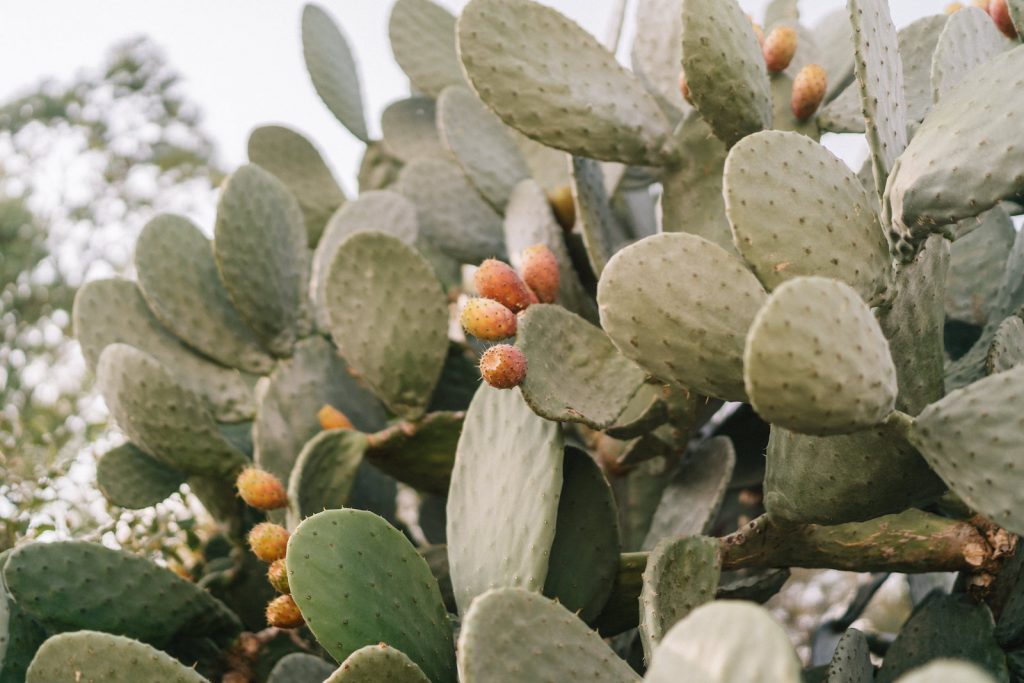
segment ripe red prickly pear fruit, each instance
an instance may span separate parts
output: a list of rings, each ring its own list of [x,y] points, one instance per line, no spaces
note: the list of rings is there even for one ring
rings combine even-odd
[[[681,70],[679,74],[679,86],[680,92],[685,101],[691,105],[693,105],[691,94],[685,74],[685,72]]]
[[[571,189],[569,185],[561,185],[552,190],[547,193],[548,201],[560,226],[567,232],[571,231],[575,224],[575,205]]]
[[[460,321],[464,330],[469,334],[483,340],[494,341],[514,336],[517,329],[517,318],[511,310],[501,303],[490,299],[478,298],[471,298],[466,303],[460,315]]]
[[[538,244],[527,248],[522,253],[522,277],[527,286],[535,293],[539,301],[545,303],[552,303],[556,300],[559,287],[560,274],[558,260],[548,246],[544,244]]]
[[[519,348],[506,344],[499,344],[486,350],[480,360],[480,370],[482,378],[491,386],[500,389],[510,389],[521,384],[525,378],[527,370],[527,362],[525,356]]]
[[[802,68],[794,80],[792,88],[791,101],[791,108],[794,115],[801,120],[805,120],[815,113],[823,100],[827,89],[827,76],[824,68],[816,64],[811,64]]]
[[[989,14],[1001,32],[1009,38],[1016,39],[1018,35],[1014,24],[1009,12],[1007,0],[990,0],[987,10]]]
[[[269,582],[276,591],[283,594],[290,594],[290,589],[288,580],[286,563],[284,559],[278,559],[271,563],[268,569],[267,576]]]
[[[354,425],[344,413],[328,404],[324,404],[318,412],[317,415],[322,430],[341,429],[354,429]]]
[[[768,71],[772,73],[777,73],[785,70],[791,62],[796,52],[798,39],[795,29],[787,26],[777,26],[771,30],[764,41],[762,50]]]
[[[282,595],[277,597],[268,603],[266,609],[266,618],[268,625],[279,628],[288,629],[296,628],[300,626],[304,623],[304,619],[293,598],[289,595]]]
[[[268,522],[263,522],[252,528],[248,535],[248,542],[252,551],[261,560],[269,563],[285,558],[289,536],[289,532],[282,526]]]
[[[286,491],[282,483],[275,475],[254,467],[249,467],[242,470],[236,481],[236,487],[239,495],[247,505],[260,510],[270,510],[279,509],[287,506],[288,501]]]
[[[478,295],[499,302],[515,313],[527,308],[531,302],[530,290],[516,272],[507,264],[494,259],[487,259],[478,268],[474,277],[474,282]]]

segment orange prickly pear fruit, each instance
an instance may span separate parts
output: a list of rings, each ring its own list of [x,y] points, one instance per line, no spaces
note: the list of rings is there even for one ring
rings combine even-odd
[[[283,594],[289,594],[290,590],[287,573],[287,567],[284,559],[278,559],[271,563],[268,569],[267,576],[269,582],[276,591]]]
[[[531,302],[531,294],[529,289],[516,272],[507,264],[495,259],[487,259],[480,265],[475,274],[474,281],[479,296],[499,302],[515,313],[527,308]]]
[[[990,0],[987,9],[989,14],[1001,32],[1009,38],[1016,39],[1018,35],[1009,11],[1007,0]]]
[[[827,76],[824,68],[816,64],[810,64],[800,70],[793,82],[791,98],[791,108],[793,113],[798,119],[803,120],[808,118],[815,113],[823,100],[827,89]]]
[[[465,331],[469,334],[485,341],[494,341],[514,336],[517,329],[517,319],[515,314],[503,304],[490,299],[480,298],[471,298],[466,303],[460,315],[460,321]]]
[[[266,608],[266,618],[268,625],[279,628],[288,629],[292,629],[301,626],[304,622],[303,616],[293,599],[290,595],[281,595],[269,602]]]
[[[500,389],[510,389],[521,384],[525,378],[527,370],[527,364],[525,356],[519,348],[508,344],[500,344],[487,349],[481,357],[480,362],[481,377],[491,386]]]
[[[354,426],[347,416],[339,410],[328,404],[324,404],[317,414],[320,425],[323,430],[340,429],[354,429]]]
[[[526,284],[541,303],[553,303],[557,297],[559,287],[560,273],[557,259],[549,247],[544,244],[537,244],[524,250],[522,254],[522,278]]]
[[[262,510],[271,510],[283,508],[288,504],[286,491],[281,481],[275,475],[255,467],[249,467],[242,470],[236,481],[236,486],[239,495],[247,505]]]
[[[785,70],[791,62],[796,52],[798,39],[796,31],[792,28],[787,26],[777,26],[771,30],[764,41],[762,50],[768,71],[772,73],[777,73]]]
[[[248,542],[252,551],[261,560],[269,563],[285,558],[289,536],[289,532],[282,526],[268,522],[263,522],[252,528],[248,535]]]
[[[548,200],[559,224],[567,232],[573,229],[575,222],[575,204],[570,186],[566,185],[561,185],[547,193]]]

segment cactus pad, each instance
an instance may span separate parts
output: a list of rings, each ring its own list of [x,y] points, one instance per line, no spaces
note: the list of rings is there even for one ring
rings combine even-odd
[[[654,94],[680,112],[687,112],[691,107],[682,97],[678,83],[682,60],[682,0],[642,0],[637,3],[635,15],[637,36],[642,36],[643,40],[634,40],[631,51],[631,63],[634,70]]]
[[[874,669],[871,661],[869,645],[866,637],[862,632],[850,627],[839,640],[829,665],[827,675],[827,683],[874,683]]]
[[[43,628],[14,601],[3,586],[2,572],[0,572],[0,680],[4,683],[23,683],[26,671],[34,655],[47,636]],[[0,568],[2,568],[11,550],[0,553]]]
[[[294,652],[279,659],[270,673],[266,683],[323,683],[336,670],[332,664],[317,656],[299,652]]]
[[[933,660],[926,665],[913,670],[900,677],[896,683],[996,683],[996,680],[982,669],[971,663],[960,660],[940,658]]]
[[[391,47],[396,61],[409,78],[414,88],[430,97],[437,97],[445,87],[464,83],[456,47],[456,19],[449,12],[430,0],[397,0],[393,5],[389,21],[389,35]]]
[[[406,163],[422,158],[448,159],[448,152],[440,140],[437,124],[437,112],[435,100],[422,96],[414,96],[391,103],[381,114],[381,124],[384,146],[390,154]]]
[[[382,681],[389,683],[431,683],[423,671],[402,652],[384,643],[368,645],[352,653],[331,676],[321,683],[378,683]]]
[[[609,259],[623,244],[628,238],[611,206],[604,176],[600,163],[591,159],[574,156],[572,160],[572,184],[576,210],[577,222],[580,227],[592,272],[599,277]]]
[[[126,443],[104,453],[97,462],[96,469],[97,485],[109,503],[130,509],[141,509],[157,504],[176,492],[185,481],[185,474],[150,456],[131,443]]]
[[[997,207],[967,221],[978,224],[967,233],[960,236],[950,247],[950,262],[946,281],[945,310],[947,318],[980,326],[985,325],[999,292],[1000,280],[990,275],[1004,271],[1016,236],[1012,221],[1003,208]]]
[[[958,11],[949,17],[934,49],[934,55],[931,65],[931,80],[933,100],[938,102],[951,90],[965,79],[970,72],[1016,44],[1002,34],[986,11],[976,7],[965,7],[963,12]]]
[[[1018,365],[1024,363],[1024,320],[1016,316],[1011,316],[1003,321],[997,329],[986,360],[986,371],[991,374],[1007,371]]]
[[[306,67],[317,93],[331,112],[353,135],[364,142],[369,143],[363,108],[359,78],[354,59],[344,35],[326,12],[320,6],[309,4],[304,7],[302,17],[302,44]]]
[[[47,640],[38,651],[27,673],[26,683],[136,683],[142,681],[160,681],[166,683],[210,683],[204,677],[167,654],[137,640],[95,631],[84,630],[56,635]]]
[[[369,436],[369,444],[366,454],[367,459],[381,470],[421,491],[442,495],[447,494],[457,446],[464,418],[464,413],[438,411],[429,413],[421,419],[414,422],[403,422]]]
[[[908,125],[915,126],[924,118],[930,109],[933,101],[932,82],[933,55],[948,18],[945,14],[922,17],[903,28],[897,34],[904,75],[904,89],[907,105]]]
[[[340,508],[344,506],[355,483],[367,444],[366,436],[355,430],[338,429],[321,432],[305,445],[297,458],[288,482],[289,527],[294,528],[303,519],[323,510]]]

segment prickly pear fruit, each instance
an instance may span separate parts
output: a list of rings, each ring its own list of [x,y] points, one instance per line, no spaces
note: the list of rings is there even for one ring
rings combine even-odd
[[[283,508],[288,504],[286,491],[281,481],[273,474],[254,467],[249,467],[242,470],[236,481],[236,487],[239,495],[247,505],[260,510],[271,510]]]
[[[562,185],[546,193],[551,207],[558,222],[563,229],[568,232],[572,230],[575,224],[575,204],[570,186],[566,185]]]
[[[516,272],[507,264],[494,259],[487,259],[478,268],[474,277],[474,282],[478,295],[499,302],[515,313],[527,308],[531,302],[530,290]]]
[[[827,89],[827,76],[824,68],[816,64],[809,64],[802,68],[794,80],[792,88],[791,101],[791,108],[793,113],[798,119],[803,120],[808,118],[815,113],[823,100]]]
[[[340,429],[354,429],[353,423],[348,419],[346,415],[339,410],[328,404],[324,404],[317,414],[320,425],[323,430]]]
[[[289,532],[282,526],[268,522],[263,522],[253,527],[248,534],[248,542],[252,551],[260,560],[270,563],[285,557],[289,536]]]
[[[989,14],[1001,32],[1009,38],[1013,39],[1017,39],[1017,32],[1009,12],[1007,0],[990,0],[987,9]]]
[[[491,386],[500,389],[510,389],[521,384],[527,373],[527,364],[525,356],[519,348],[508,344],[499,344],[487,349],[480,358],[480,370],[482,378]]]
[[[268,603],[266,609],[266,618],[268,625],[279,628],[288,629],[296,628],[302,625],[304,621],[302,614],[293,599],[290,595],[282,595],[277,597]]]
[[[288,580],[286,563],[284,559],[278,559],[271,563],[268,569],[267,576],[269,582],[276,591],[283,594],[289,594],[290,590]]]
[[[777,73],[785,70],[791,62],[797,50],[797,33],[793,28],[786,26],[778,26],[773,28],[764,40],[762,50],[768,71],[772,73]]]
[[[950,15],[962,9],[963,9],[963,4],[959,2],[951,2],[945,6],[944,10],[945,14]]]
[[[687,80],[684,71],[681,70],[679,74],[679,86],[680,92],[685,101],[693,106],[693,102]]]
[[[539,301],[545,303],[553,303],[557,297],[560,277],[558,260],[548,246],[544,244],[538,244],[525,249],[522,253],[522,277],[527,286],[535,293]]]
[[[504,305],[495,300],[480,298],[471,298],[466,303],[460,315],[460,321],[465,331],[469,334],[486,341],[494,341],[514,336],[517,329],[517,319],[514,313]]]

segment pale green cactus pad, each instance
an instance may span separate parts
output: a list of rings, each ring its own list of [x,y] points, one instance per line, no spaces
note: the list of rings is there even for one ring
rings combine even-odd
[[[986,360],[986,370],[988,374],[1004,372],[1024,363],[1024,321],[1020,317],[1012,316],[1003,321],[998,327]]]
[[[448,255],[465,263],[478,263],[487,258],[505,256],[501,218],[476,190],[455,162],[436,159],[420,159],[403,168],[398,183],[398,190],[416,205],[419,224],[419,234]]]
[[[636,36],[642,36],[642,40],[634,40],[631,49],[631,62],[633,70],[641,77],[647,87],[659,98],[679,112],[686,112],[692,107],[683,99],[679,86],[679,78],[682,62],[682,0],[640,0],[635,7]]]
[[[554,541],[557,514],[563,476],[563,439],[557,424],[540,418],[528,407],[517,389],[502,391],[483,384],[477,392],[467,413],[459,443],[447,503],[447,538],[451,576],[460,613],[465,614],[474,598],[491,588],[513,586],[540,592],[547,575],[550,550]]]
[[[393,236],[376,232],[362,232],[349,237],[338,249],[327,274],[324,293],[331,335],[350,367],[394,413],[406,418],[416,418],[424,412],[441,372],[447,352],[448,307],[444,293],[428,263],[412,248]],[[386,345],[379,344],[382,336],[390,342]]]
[[[569,681],[584,680],[596,683],[640,683],[640,677],[604,643],[599,635],[561,605],[538,594],[518,588],[504,588],[488,591],[475,600],[463,620],[459,638],[458,653],[460,679],[461,683],[520,683],[526,681]]]
[[[393,6],[389,21],[389,39],[394,57],[416,90],[430,97],[437,97],[445,87],[464,83],[456,47],[456,19],[449,12],[430,0],[397,0]]]
[[[332,664],[316,656],[300,652],[296,652],[284,656],[275,664],[268,677],[267,683],[322,683],[331,676],[335,669]]]
[[[719,582],[721,570],[718,539],[699,536],[663,540],[650,554],[643,575],[643,587],[640,598],[640,630],[646,661],[650,662],[657,647],[671,627],[683,619],[697,607],[714,599]]]
[[[829,277],[850,284],[865,301],[876,303],[888,286],[891,275],[889,248],[874,208],[875,203],[850,169],[829,151],[805,136],[790,132],[766,131],[749,136],[732,148],[725,165],[724,186],[725,205],[736,247],[769,292],[791,278],[808,275]]]
[[[827,89],[825,101],[830,102],[853,82],[855,54],[852,48],[853,42],[852,28],[845,7],[840,7],[823,16],[814,27],[814,32],[820,52],[820,62],[827,74]]]
[[[874,683],[874,669],[871,661],[869,645],[865,635],[860,631],[854,628],[849,628],[840,639],[828,667],[827,678],[827,683]]]
[[[220,279],[210,242],[192,222],[183,217],[165,214],[152,219],[141,232],[135,246],[134,261],[138,275],[138,286],[151,312],[174,335],[204,355],[224,365],[257,374],[266,374],[273,368],[273,360],[262,347],[254,332],[247,326],[233,306]]]
[[[389,154],[402,161],[408,163],[418,158],[448,159],[449,153],[441,141],[437,125],[437,108],[434,99],[422,96],[414,96],[391,103],[382,113],[381,124],[384,146]]]
[[[668,119],[637,77],[616,62],[615,58],[596,39],[557,11],[529,0],[472,0],[464,9],[458,23],[459,47],[464,69],[479,96],[505,123],[546,145],[591,158],[645,165],[659,165],[672,157],[667,145],[671,128]],[[581,90],[580,83],[590,84]]]
[[[516,343],[526,356],[528,370],[521,388],[523,397],[533,410],[546,419],[583,423],[595,429],[602,429],[612,424],[624,409],[645,378],[645,373],[638,365],[621,354],[602,331],[576,315],[556,305],[536,304],[531,306],[520,316]]]
[[[1011,531],[1024,530],[1023,500],[1024,484],[1020,479],[1018,463],[1020,453],[1019,442],[1015,435],[1024,406],[1024,365],[993,375],[950,393],[924,410],[914,423],[909,437],[937,474],[971,507]],[[961,429],[964,424],[972,425],[969,431]]]
[[[599,277],[611,256],[623,246],[629,239],[621,223],[612,209],[601,164],[591,159],[575,156],[572,160],[572,186],[578,224],[582,233],[583,239],[591,269],[595,275]]]
[[[1007,5],[1011,19],[1017,31],[1019,37],[1024,35],[1024,2],[1021,0],[1008,0]]]
[[[819,112],[815,120],[822,132],[862,134],[866,132],[864,117],[862,112],[858,86],[855,82],[847,87],[824,107]],[[871,188],[873,191],[874,187],[872,176]],[[869,176],[873,172],[869,169]]]
[[[876,425],[893,411],[897,392],[897,376],[887,341],[871,311],[854,289],[840,281],[817,277],[801,277],[788,281],[773,292],[753,322],[747,337],[744,359],[744,373],[747,393],[754,408],[766,421],[802,433],[820,435],[848,433]]]
[[[934,50],[934,55],[931,66],[931,80],[933,100],[937,103],[951,90],[965,79],[971,71],[1017,44],[1002,34],[986,11],[976,7],[965,7],[963,12],[957,11],[950,16]]]
[[[765,299],[764,289],[738,258],[705,239],[684,233],[669,233],[646,238],[622,250],[610,261],[598,285],[598,299],[602,326],[623,354],[633,359],[653,375],[692,389],[700,393],[729,400],[747,400],[742,378],[743,348],[747,330]]]
[[[772,75],[770,82],[773,106],[772,129],[780,131],[788,131],[798,133],[812,140],[816,141],[820,139],[821,131],[816,119],[813,115],[802,120],[797,118],[792,110],[792,99],[793,77],[787,74],[796,66],[796,58],[793,64],[784,72]],[[798,56],[806,46],[801,44]]]
[[[34,655],[47,636],[43,628],[16,603],[4,588],[0,593],[0,680],[4,683],[20,683],[25,680],[25,673]],[[11,551],[0,554],[0,567],[2,567]]]
[[[366,457],[374,466],[420,491],[443,496],[447,494],[458,441],[463,423],[464,413],[435,411],[414,422],[400,422],[370,436]]]
[[[191,352],[161,325],[151,312],[135,282],[119,279],[93,280],[83,285],[76,294],[72,315],[75,334],[88,367],[94,372],[102,351],[110,344],[124,343],[144,351],[172,370],[176,378],[194,392],[202,396],[218,419],[225,421],[240,421],[252,416],[254,408],[251,386],[245,377],[236,371],[209,361]]]
[[[658,383],[645,382],[633,396],[613,425],[609,426],[605,431],[610,436],[617,439],[630,439],[642,436],[663,424],[668,420],[668,410],[664,399],[665,386]]]
[[[360,510],[345,509],[321,512],[303,521],[289,539],[286,561],[292,593],[308,625],[322,646],[338,661],[343,661],[362,647],[383,642],[402,651],[436,683],[454,683],[456,678],[452,635],[438,585],[426,563],[402,533],[373,513]],[[381,567],[389,567],[387,572],[376,571]]]
[[[235,308],[271,351],[278,355],[289,355],[303,328],[309,264],[306,228],[299,204],[283,183],[265,170],[250,164],[241,167],[224,182],[218,204],[215,231],[214,253],[221,279]]]
[[[157,504],[176,492],[185,481],[185,474],[150,456],[131,443],[125,443],[106,452],[98,460],[96,466],[97,485],[109,503],[130,509],[141,509]]]
[[[794,24],[799,21],[800,15],[798,7],[799,3],[798,0],[770,0],[765,8],[764,21],[764,27],[769,30],[777,24],[783,23],[788,24]]]
[[[288,526],[294,529],[303,519],[326,509],[336,509],[344,506],[352,489],[367,446],[367,437],[358,431],[343,429],[337,429],[322,432],[307,442],[297,457],[287,484],[288,496]]]
[[[205,678],[169,655],[148,645],[132,639],[100,632],[84,630],[56,635],[47,640],[37,652],[27,673],[25,683],[136,683],[140,681],[160,681],[166,683],[210,683]]]
[[[920,122],[926,116],[933,102],[932,74],[933,64],[933,54],[947,21],[947,16],[943,14],[924,17],[913,22],[898,32],[898,40],[904,75],[904,89],[907,105],[908,125],[912,126]]]
[[[438,100],[438,125],[443,142],[480,193],[500,212],[504,209],[515,186],[530,175],[530,170],[512,135],[499,118],[485,108],[476,96],[466,88],[453,86],[445,89]]]
[[[330,217],[347,199],[316,147],[305,137],[293,130],[282,126],[264,126],[253,129],[248,141],[248,155],[250,162],[258,165],[278,178],[291,192],[298,202],[304,216],[309,248],[315,247]]]
[[[357,650],[347,657],[340,667],[322,683],[377,683],[381,682],[394,683],[430,683],[430,681],[419,667],[402,652],[384,643],[368,645]]]
[[[317,93],[331,112],[353,135],[364,142],[369,143],[363,108],[359,78],[355,62],[345,37],[327,13],[320,6],[309,4],[304,7],[302,18],[302,43],[306,67]]]
[[[207,409],[201,398],[179,383],[169,370],[148,354],[125,344],[112,344],[105,349],[97,366],[97,383],[112,417],[129,439],[147,453],[170,467],[186,473],[230,477],[246,464],[247,458],[230,444],[219,432],[213,416]]]
[[[959,237],[950,247],[950,263],[946,280],[945,309],[947,318],[981,326],[985,325],[994,306],[999,292],[1001,280],[990,275],[1004,272],[1016,235],[1012,221],[1003,208],[997,207],[967,221],[979,223],[971,231]]]
[[[783,628],[775,622],[765,609],[750,603],[731,601],[715,601],[699,607],[670,629],[655,652],[645,679],[646,683],[677,683],[681,673],[691,680],[703,683],[801,683],[800,663]]]
[[[939,658],[933,660],[924,666],[913,670],[899,678],[895,683],[996,683],[996,680],[989,675],[982,669],[973,664],[960,660]]]
[[[570,181],[569,175],[571,155],[563,151],[545,145],[530,138],[514,129],[510,129],[522,154],[531,172],[531,176],[546,190],[552,190],[561,186],[568,186]]]
[[[402,162],[388,153],[384,146],[382,141],[371,141],[366,147],[360,163],[357,179],[359,191],[363,192],[384,189],[395,182],[402,167]]]

